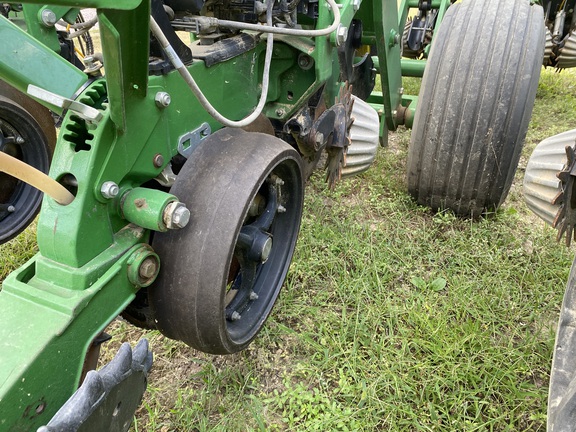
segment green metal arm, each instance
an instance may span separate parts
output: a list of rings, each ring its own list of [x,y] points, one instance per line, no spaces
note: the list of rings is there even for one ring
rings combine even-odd
[[[0,77],[23,91],[31,84],[102,111],[103,119],[95,124],[86,121],[79,112],[68,111],[61,128],[50,175],[72,190],[76,198],[69,206],[62,206],[45,196],[37,231],[39,254],[5,280],[0,295],[0,423],[9,430],[34,430],[48,421],[77,387],[86,352],[92,340],[131,302],[139,288],[151,282],[140,278],[140,267],[146,259],[158,260],[148,244],[150,229],[162,230],[165,206],[177,198],[159,190],[141,187],[147,182],[159,176],[179,150],[182,138],[206,122],[213,131],[222,127],[206,113],[176,72],[155,76],[148,75],[150,3],[137,0],[103,0],[69,1],[60,0],[54,3],[64,7],[98,7],[106,77],[89,82],[85,74],[63,60],[52,50],[0,16]],[[336,39],[283,37],[274,49],[271,75],[271,87],[265,112],[268,117],[285,120],[323,87],[331,104],[340,86]],[[229,60],[209,67],[197,59],[187,67],[210,101],[226,116],[240,118],[248,114],[257,103],[263,64],[264,42],[259,41],[256,47]],[[396,2],[366,0],[359,11],[357,1],[342,1],[342,26],[349,26],[353,17],[376,15],[367,21],[367,33],[372,32],[383,70],[383,105],[388,128],[395,129],[394,110],[402,103],[399,48],[392,33],[397,30]],[[318,28],[328,27],[332,16],[322,2]],[[314,68],[305,68],[297,62],[300,55],[312,57]],[[171,104],[157,104],[158,93],[170,94]],[[117,186],[115,193],[106,193],[106,184]]]

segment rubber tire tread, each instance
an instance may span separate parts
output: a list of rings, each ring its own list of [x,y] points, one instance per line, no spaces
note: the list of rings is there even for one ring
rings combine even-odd
[[[450,209],[460,216],[477,217],[500,206],[510,189],[518,163],[534,104],[544,50],[544,21],[542,8],[525,0],[473,0],[450,6],[434,38],[422,83],[408,155],[408,191],[420,204],[430,206],[435,210]]]
[[[193,152],[180,172],[177,180],[171,190],[190,209],[191,215],[188,226],[180,230],[172,230],[165,233],[156,233],[152,245],[162,260],[160,273],[156,282],[148,288],[149,300],[157,327],[164,335],[184,342],[197,350],[214,354],[228,354],[238,352],[247,347],[263,325],[276,299],[288,270],[296,240],[296,236],[277,275],[276,284],[270,287],[269,307],[249,335],[240,340],[233,340],[228,332],[224,312],[224,298],[233,247],[245,215],[256,191],[252,190],[255,185],[262,184],[267,175],[263,169],[291,159],[301,174],[301,162],[299,154],[289,145],[275,137],[260,133],[248,133],[241,130],[225,128],[206,138]],[[299,201],[295,234],[297,237],[302,209],[302,196]],[[304,188],[303,181],[300,177],[300,191]]]
[[[576,369],[573,364],[576,353],[576,261],[574,259],[569,275],[560,313],[555,341],[549,387],[547,418],[547,431],[556,432],[573,431],[576,418],[576,396],[574,392],[574,383],[576,379]]]

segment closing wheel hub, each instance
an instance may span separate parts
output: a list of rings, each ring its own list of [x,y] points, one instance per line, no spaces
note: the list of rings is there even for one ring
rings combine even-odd
[[[51,154],[51,149],[45,133],[35,117],[20,105],[0,94],[0,151],[16,158],[44,172],[48,172]],[[0,172],[0,244],[9,241],[25,229],[35,217],[38,212],[42,198],[42,194],[39,190],[4,173]]]
[[[249,133],[236,129],[223,129],[204,140],[188,159],[171,191],[191,209],[191,223],[182,230],[158,234],[154,237],[153,246],[163,262],[157,282],[149,290],[149,299],[157,326],[168,337],[181,340],[195,348],[209,353],[222,354],[237,352],[245,348],[257,334],[269,314],[283,284],[294,250],[299,229],[303,202],[303,180],[300,156],[293,148],[275,137],[258,133]]]

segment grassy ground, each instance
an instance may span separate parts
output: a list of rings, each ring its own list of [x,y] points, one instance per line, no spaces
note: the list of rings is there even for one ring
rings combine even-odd
[[[118,320],[110,327],[115,339],[106,345],[104,357],[108,359],[125,339],[134,343],[143,335],[149,338],[156,358],[147,393],[133,426],[133,431],[342,430],[428,431],[433,430],[544,430],[548,380],[557,314],[573,253],[554,242],[554,233],[524,207],[521,195],[522,174],[530,152],[540,139],[576,126],[576,74],[545,72],[541,80],[537,103],[516,182],[505,205],[498,213],[478,222],[457,219],[448,212],[435,214],[414,204],[405,191],[405,170],[409,131],[392,134],[389,148],[381,149],[376,165],[364,175],[342,182],[333,192],[328,191],[319,174],[309,183],[298,249],[281,296],[260,337],[243,353],[222,357],[203,355],[156,332],[144,332]],[[27,258],[35,242],[32,230],[1,248],[0,279]]]

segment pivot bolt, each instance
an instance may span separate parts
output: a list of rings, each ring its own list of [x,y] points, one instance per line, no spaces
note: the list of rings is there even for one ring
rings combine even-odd
[[[305,54],[301,53],[300,53],[298,57],[298,64],[300,68],[304,70],[308,70],[313,66],[314,62],[313,58]]]
[[[119,193],[119,187],[115,182],[111,181],[107,181],[102,184],[102,185],[100,190],[103,197],[107,199],[112,199],[116,197]]]
[[[16,139],[16,143],[19,145],[21,145],[25,143],[25,140],[20,136],[19,135]]]
[[[160,154],[156,154],[153,159],[153,165],[157,168],[161,168],[164,163],[164,159],[162,155]]]
[[[135,251],[128,259],[127,263],[128,279],[134,285],[140,287],[145,287],[151,285],[158,275],[160,268],[160,259],[147,244]]]
[[[139,274],[142,279],[147,280],[153,277],[157,274],[159,265],[158,261],[153,257],[149,256],[142,262],[139,268]]]
[[[56,14],[50,9],[43,9],[41,13],[41,23],[47,27],[54,27],[57,21]]]
[[[340,23],[337,29],[336,44],[338,46],[344,45],[348,37],[348,28],[344,26]]]
[[[168,229],[178,229],[183,228],[189,223],[190,217],[190,212],[182,202],[174,201],[167,205],[164,211],[163,218],[165,224]]]
[[[286,208],[282,205],[278,205],[277,210],[278,213],[284,213],[286,212]]]
[[[280,108],[276,110],[276,115],[279,117],[283,117],[285,114],[286,113],[284,109]]]
[[[236,311],[234,311],[231,315],[230,317],[231,321],[237,321],[241,319],[241,315]]]
[[[11,206],[8,206],[7,210],[10,214],[11,213],[15,212],[16,209],[15,208],[13,205],[9,205]]]
[[[158,92],[155,96],[155,100],[157,107],[162,109],[166,108],[170,105],[171,101],[171,96],[166,92]]]
[[[89,75],[93,76],[97,76],[100,75],[100,70],[103,66],[103,65],[97,57],[89,55],[90,56],[85,56],[82,61],[83,61],[85,67],[84,72]]]
[[[257,293],[253,291],[251,291],[249,295],[249,299],[253,301],[258,299],[259,297]]]

